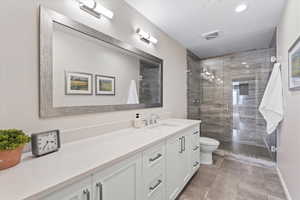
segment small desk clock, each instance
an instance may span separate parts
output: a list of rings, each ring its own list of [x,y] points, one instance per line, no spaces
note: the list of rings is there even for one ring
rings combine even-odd
[[[60,134],[59,130],[53,130],[51,131],[43,132],[34,134],[33,133],[31,137],[32,151],[33,155],[38,157],[39,156],[45,155],[59,150],[61,144],[60,143]]]

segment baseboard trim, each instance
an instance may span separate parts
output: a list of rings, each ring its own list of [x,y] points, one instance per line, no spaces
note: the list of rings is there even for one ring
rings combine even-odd
[[[286,184],[281,173],[280,169],[277,167],[276,166],[277,173],[279,177],[285,193],[287,200],[292,200],[291,196],[289,192]]]

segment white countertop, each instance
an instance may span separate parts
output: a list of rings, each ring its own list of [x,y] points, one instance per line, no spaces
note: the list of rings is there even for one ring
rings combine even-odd
[[[69,181],[86,175],[96,170],[108,167],[145,149],[152,145],[165,139],[186,128],[200,123],[200,121],[179,119],[168,119],[161,122],[162,123],[174,124],[177,126],[162,126],[158,128],[145,128],[139,129],[131,128],[125,129],[100,136],[90,138],[66,144],[57,152],[38,158],[33,158],[31,153],[24,154],[22,161],[19,165],[6,170],[0,171],[0,199],[9,200],[34,199],[34,196],[42,193],[51,189],[55,189],[59,185],[63,185]]]

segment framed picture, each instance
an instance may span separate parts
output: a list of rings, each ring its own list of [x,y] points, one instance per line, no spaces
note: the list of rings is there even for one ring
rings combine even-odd
[[[299,37],[289,50],[289,56],[288,54],[289,60],[289,89],[292,90],[300,90],[300,37]]]
[[[93,93],[92,83],[93,75],[88,73],[76,72],[67,72],[66,70],[65,75],[65,94],[68,95],[92,95]]]
[[[96,95],[115,95],[115,77],[110,76],[96,75],[95,78],[96,91]]]

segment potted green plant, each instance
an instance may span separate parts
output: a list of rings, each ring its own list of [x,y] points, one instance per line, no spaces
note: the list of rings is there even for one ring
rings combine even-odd
[[[24,145],[30,142],[30,137],[25,134],[22,130],[12,129],[8,129],[6,130],[0,130],[0,170],[6,169],[13,166],[17,165],[20,161],[21,160],[21,156]]]

